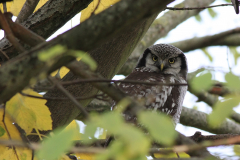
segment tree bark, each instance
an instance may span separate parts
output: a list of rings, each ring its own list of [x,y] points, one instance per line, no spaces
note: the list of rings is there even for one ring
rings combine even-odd
[[[30,30],[34,32],[45,39],[49,37],[50,36],[78,13],[82,10],[86,8],[92,1],[92,0],[49,0],[49,1],[34,13],[30,16],[23,22],[21,24]],[[0,46],[1,50],[5,52],[11,59],[19,54],[16,50],[9,42],[6,38],[3,38],[0,42]],[[4,56],[0,54],[0,63],[2,63],[7,60]],[[24,45],[25,49],[29,49],[31,47]]]

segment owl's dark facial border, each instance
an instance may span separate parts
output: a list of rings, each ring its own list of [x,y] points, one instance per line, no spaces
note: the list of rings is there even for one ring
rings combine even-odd
[[[143,55],[139,61],[136,67],[137,68],[144,67],[146,64],[146,58],[148,54],[151,54],[151,50],[147,49],[146,49],[143,54]]]
[[[181,57],[182,63],[180,73],[181,75],[182,73],[182,75],[186,80],[187,76],[188,69],[187,64],[187,60],[184,54],[184,53],[180,54],[179,55],[180,59]]]

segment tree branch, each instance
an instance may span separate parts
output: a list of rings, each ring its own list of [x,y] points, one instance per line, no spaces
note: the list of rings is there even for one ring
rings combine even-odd
[[[40,0],[26,0],[26,1],[23,6],[19,14],[18,13],[18,18],[17,16],[16,22],[21,23],[24,21],[32,14],[36,7],[39,1]]]
[[[78,13],[82,10],[85,9],[92,0],[80,0],[82,1],[76,0],[49,0],[49,1],[33,14],[27,18],[28,19],[23,22],[22,21],[22,25],[40,36],[46,39],[61,27],[68,21]],[[1,50],[5,52],[10,58],[12,58],[18,55],[18,53],[14,47],[10,44],[6,38],[3,38],[0,42],[0,46]],[[0,62],[6,61],[6,57],[1,57]],[[29,46],[23,46],[28,49],[29,49]]]
[[[196,91],[191,88],[191,85],[189,85],[188,90],[189,92],[198,97],[198,101],[202,101],[209,105],[209,106],[213,108],[213,107],[218,100],[218,96],[214,95],[209,93],[209,91],[205,91],[199,92]],[[188,83],[200,72],[204,70],[203,68],[200,69],[194,72],[188,74]],[[233,112],[230,117],[230,118],[239,123],[240,123],[240,114],[234,111]],[[227,89],[223,89],[225,94],[230,94],[231,92]]]
[[[212,133],[219,134],[230,134],[228,133],[235,134],[239,134],[240,132],[240,125],[234,122],[229,120],[225,120],[219,127],[214,128],[210,126],[209,125],[207,121],[207,115],[206,113],[184,107],[183,107],[180,119],[180,123],[184,125],[193,127],[201,129]]]
[[[216,44],[217,42],[218,41],[231,35],[233,35],[237,33],[240,33],[240,28],[236,28],[234,29],[233,29],[226,31],[213,35],[201,37],[194,38],[181,41],[172,43],[171,44],[180,49],[184,52],[187,52],[195,49],[208,47],[208,46]]]
[[[197,10],[211,8],[217,7],[228,6],[234,6],[231,4],[218,4],[220,5],[216,5],[204,7],[184,7],[180,8],[172,7],[166,7],[166,9],[171,10],[175,10],[173,11],[180,10],[185,10],[183,11],[188,10]]]
[[[138,1],[138,5],[136,5],[136,2],[131,0],[132,1],[122,1],[103,12],[87,20],[74,28],[51,41],[38,46],[33,49],[29,52],[17,57],[13,61],[9,61],[4,65],[0,69],[0,75],[5,75],[0,80],[0,89],[1,87],[0,96],[0,103],[4,102],[10,98],[16,93],[22,90],[29,82],[31,78],[36,76],[45,70],[45,72],[50,71],[49,73],[72,60],[74,58],[64,58],[59,63],[57,67],[53,65],[51,66],[45,66],[45,63],[41,61],[37,58],[38,53],[57,44],[61,44],[65,46],[70,49],[74,49],[87,51],[91,50],[95,48],[104,42],[115,36],[125,29],[131,24],[136,23],[142,18],[145,18],[161,9],[163,9],[166,4],[171,1],[164,1],[163,5],[160,1],[154,3],[150,3],[146,0]],[[145,10],[139,8],[140,5],[144,6]],[[121,20],[114,19],[117,17],[121,17]],[[19,65],[25,66],[23,70]],[[16,83],[15,77],[18,77],[18,81]],[[149,13],[148,7],[152,8]],[[13,69],[15,74],[11,74]],[[36,69],[33,72],[32,68]],[[108,20],[106,21],[106,17]]]
[[[159,39],[162,37],[166,36],[170,31],[183,22],[189,18],[198,14],[202,10],[194,10],[192,11],[169,11],[159,18],[155,20],[143,38],[138,44],[137,46],[132,53],[128,60],[125,64],[121,69],[118,74],[128,75],[136,65],[137,61],[139,57],[144,51],[146,48],[152,45]],[[215,1],[213,0],[194,0],[196,1],[189,0],[185,0],[185,1],[173,7],[195,6],[198,7],[203,7],[207,6],[213,2]]]
[[[219,127],[215,128],[210,127],[208,124],[207,119],[207,114],[203,112],[192,109],[191,109],[184,107],[183,107],[180,119],[180,123],[184,125],[201,129],[212,133],[219,134],[239,134],[240,132],[240,125],[232,121],[228,120],[224,121]],[[109,106],[109,102],[103,101],[97,101],[93,100],[89,105],[90,106],[85,108],[89,112],[102,112],[110,110],[111,106],[110,104]],[[83,120],[83,115],[81,114],[76,118],[79,120]]]

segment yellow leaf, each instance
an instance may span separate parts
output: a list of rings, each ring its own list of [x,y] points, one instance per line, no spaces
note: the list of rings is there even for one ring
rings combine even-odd
[[[34,11],[35,12],[36,11],[44,5],[48,0],[40,0]]]
[[[61,67],[59,73],[61,75],[59,75],[61,79],[69,72],[69,69],[65,67]],[[53,72],[52,71],[51,76],[56,76],[57,73],[58,75],[58,70],[57,70]]]
[[[39,130],[50,130],[52,129],[52,125],[51,114],[47,106],[45,106],[46,100],[39,99],[23,96],[19,94],[17,94],[7,102],[6,107],[6,112],[11,115],[19,126],[23,129],[24,129],[27,134],[31,132],[33,128],[35,128]],[[37,93],[29,89],[22,92],[36,96],[42,96]]]
[[[11,7],[13,2],[6,2],[7,10],[8,11],[10,11]],[[3,10],[3,6],[1,2],[0,7],[2,12]]]
[[[175,153],[170,153],[166,155],[167,154],[163,154],[155,153],[154,156],[156,158],[178,158],[177,154]],[[182,153],[178,153],[178,155],[182,158],[189,158],[191,157],[187,154],[183,152]]]
[[[52,124],[51,113],[46,105],[45,106],[46,100],[38,99],[33,98],[25,97],[25,102],[26,106],[34,112],[36,116],[36,125],[37,126],[33,127],[39,130],[52,130]],[[28,94],[37,96],[41,96],[41,95],[31,90],[26,90],[22,92],[24,93],[28,93]]]
[[[74,120],[65,128],[67,130],[71,129],[75,131],[76,133],[74,135],[73,140],[81,140],[81,136],[79,124]]]
[[[11,137],[11,139],[17,140],[21,140],[20,134],[19,132],[13,123],[13,121],[12,121],[10,116],[6,113],[5,112],[5,116],[4,120],[5,124],[4,126],[3,119],[3,109],[0,109],[0,126],[5,129],[5,132],[6,130],[5,125],[8,127],[7,128],[7,129]],[[4,135],[0,137],[0,139],[4,139],[5,140],[10,139],[6,131],[5,133]]]
[[[7,3],[7,10],[13,13],[14,16],[18,16],[18,15],[22,8],[26,0],[14,0],[14,1],[9,3],[8,5]],[[45,4],[48,0],[40,0],[34,12]]]
[[[16,154],[17,152],[18,159],[19,158],[21,160],[31,160],[32,158],[32,151],[28,149],[24,148],[16,148],[16,152],[15,154],[14,150],[12,148],[6,147],[5,148],[5,149],[3,153],[0,157],[0,160],[18,160],[16,156]]]
[[[75,154],[78,159],[90,160],[94,160],[96,156],[95,154],[87,153],[77,153]]]
[[[121,0],[100,0],[100,3],[99,2],[99,0],[93,0],[93,2],[88,5],[88,7],[81,12],[80,22],[82,22],[89,18],[94,11],[94,14],[97,14],[101,12],[109,7],[114,4],[118,2],[119,1]],[[99,3],[99,5],[97,4]]]

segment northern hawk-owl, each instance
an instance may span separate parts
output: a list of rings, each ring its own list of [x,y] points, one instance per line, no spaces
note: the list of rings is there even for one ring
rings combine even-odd
[[[188,70],[186,57],[181,50],[171,45],[165,44],[158,44],[148,47],[139,59],[136,67],[129,76],[127,76],[125,80],[132,80],[150,82],[157,82],[165,84],[174,83],[186,83],[187,74]],[[144,100],[144,104],[147,109],[158,111],[165,113],[171,116],[173,121],[175,125],[178,123],[180,116],[182,108],[182,104],[187,90],[187,86],[181,85],[176,85],[172,86],[168,85],[150,85],[127,83],[121,83],[119,87],[127,94],[135,98]]]

